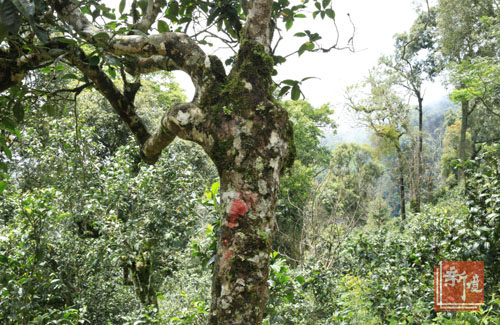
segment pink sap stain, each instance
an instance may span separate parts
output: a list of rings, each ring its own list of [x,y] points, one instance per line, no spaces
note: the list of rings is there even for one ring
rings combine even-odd
[[[226,224],[229,228],[233,228],[237,226],[238,226],[237,220],[239,216],[243,216],[248,210],[248,208],[246,204],[243,200],[239,199],[235,199],[232,204],[230,210],[230,216],[229,220]]]

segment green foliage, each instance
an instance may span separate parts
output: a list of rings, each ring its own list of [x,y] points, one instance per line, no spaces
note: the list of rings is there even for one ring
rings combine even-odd
[[[321,140],[323,136],[323,130],[328,128],[333,130],[337,127],[335,123],[331,118],[333,111],[328,103],[318,108],[315,108],[305,101],[285,101],[283,104],[284,108],[288,111],[290,118],[294,125],[294,137],[297,154],[297,159],[303,164],[309,166],[316,164],[323,165],[328,163],[329,157],[328,149],[321,145]]]
[[[59,269],[58,256],[65,253],[63,249],[66,243],[54,242],[52,238],[63,237],[66,233],[61,226],[66,223],[67,216],[53,204],[62,197],[62,193],[48,188],[36,193],[24,193],[20,199],[21,193],[13,193],[7,197],[2,197],[2,213],[10,212],[8,225],[5,213],[1,229],[2,236],[0,242],[0,260],[1,265],[0,282],[2,302],[0,309],[0,317],[9,324],[26,323],[33,321],[47,322],[56,320],[65,323],[70,323],[83,320],[86,312],[85,308],[75,308],[70,299],[72,286],[67,285],[65,276],[69,269]]]
[[[323,133],[322,128],[336,128],[330,117],[333,112],[328,104],[316,109],[304,101],[287,101],[282,104],[287,110],[294,125],[294,138],[297,155],[294,164],[289,172],[281,178],[280,187],[280,194],[275,212],[278,228],[273,240],[274,249],[295,260],[301,259],[302,254],[299,245],[302,232],[304,211],[312,192],[315,175],[318,169],[326,167],[329,159],[329,150],[320,144]]]
[[[374,160],[373,151],[370,147],[349,143],[345,143],[338,146],[333,150],[329,170],[323,182],[326,186],[326,191],[321,196],[325,208],[330,217],[355,224],[366,221],[368,217],[368,207],[367,203],[373,199],[375,191],[375,186],[378,179],[382,174],[383,168],[379,163]]]
[[[489,293],[495,290],[495,284],[500,282],[500,254],[499,250],[500,246],[500,144],[496,144],[491,146],[486,146],[483,151],[475,160],[466,162],[466,194],[468,199],[467,204],[470,213],[466,221],[466,229],[469,231],[463,235],[470,242],[465,248],[465,255],[468,259],[471,256],[479,256],[481,260],[485,261],[485,271],[488,275]]]
[[[470,101],[473,108],[467,142],[468,155],[477,154],[474,160],[461,163],[468,180],[464,188],[454,187],[461,129],[457,116],[448,117],[443,130],[442,176],[447,180],[434,205],[425,205],[421,213],[409,215],[405,224],[390,216],[390,192],[394,187],[388,172],[398,153],[407,181],[412,171],[413,120],[410,107],[396,86],[402,79],[375,69],[350,98],[352,108],[360,112],[376,136],[376,149],[355,144],[340,144],[332,152],[321,145],[324,129],[335,129],[330,104],[315,108],[300,99],[303,80],[284,79],[276,91],[279,98],[290,93],[292,100],[283,103],[293,121],[297,158],[288,175],[282,176],[276,208],[276,232],[270,268],[265,324],[444,324],[469,323],[497,324],[500,318],[500,214],[500,147],[495,144],[498,126],[498,38],[500,29],[492,1],[469,1],[441,0],[439,7],[420,14],[409,33],[397,35],[395,59],[411,64],[410,70],[395,66],[408,77],[406,86],[420,86],[425,76],[432,78],[439,68],[435,33],[440,32],[441,53],[451,62],[451,81],[460,87],[451,94],[455,102]],[[88,77],[65,65],[65,56],[60,56],[26,81],[0,96],[0,319],[7,324],[49,323],[126,324],[206,324],[210,303],[210,280],[216,259],[219,207],[218,184],[215,170],[199,147],[179,141],[173,143],[154,167],[143,165],[128,131],[105,100],[91,91],[84,91]],[[482,260],[486,267],[486,304],[477,312],[433,312],[433,267],[443,260]],[[235,44],[244,32],[242,24],[248,12],[244,1],[194,2],[187,0],[160,1],[163,18],[154,26],[161,33],[184,30],[188,25],[212,26],[225,32],[227,44]],[[130,63],[127,58],[105,54],[104,48],[112,35],[141,34],[132,21],[146,15],[147,1],[135,1],[131,12],[125,12],[127,1],[121,0],[117,12],[96,1],[81,2],[82,12],[95,22],[106,16],[106,32],[95,35],[96,44],[67,37],[57,39],[70,47],[78,44],[89,57],[89,65],[100,65],[121,89],[118,72]],[[51,35],[69,35],[72,31],[47,19],[50,4],[42,1],[0,0],[0,42],[30,54]],[[134,99],[140,115],[152,130],[168,107],[187,99],[168,74],[156,74],[141,81],[143,86]],[[281,0],[273,2],[272,25],[289,31],[308,12],[315,18],[335,20],[331,0],[305,1],[298,4]],[[320,35],[309,29],[296,32],[298,55],[323,50]],[[263,71],[246,61],[245,71],[252,76],[262,71],[270,78],[272,66],[286,62],[286,57],[264,55],[259,51],[248,54],[265,63]]]
[[[215,171],[200,148],[178,141],[168,149],[154,168],[140,164],[135,144],[109,107],[94,93],[83,93],[77,102],[63,101],[55,102],[59,115],[47,117],[44,111],[36,110],[25,119],[18,139],[13,143],[19,163],[9,164],[15,175],[12,187],[8,187],[0,203],[0,224],[2,236],[0,243],[0,289],[3,299],[0,305],[0,317],[11,323],[27,323],[33,321],[71,323],[133,323],[140,321],[151,323],[163,317],[170,319],[176,315],[176,309],[158,315],[158,306],[164,306],[165,299],[161,292],[178,269],[185,268],[192,236],[197,233],[201,218],[207,212],[199,206],[203,185],[215,180]],[[145,80],[151,87],[136,97],[147,110],[141,111],[147,122],[157,120],[164,109],[183,97],[176,84],[164,81],[157,76],[170,92],[160,90],[160,84]],[[66,104],[71,109],[62,109]]]
[[[457,120],[455,123],[447,127],[444,135],[443,142],[443,153],[441,157],[441,172],[447,186],[454,186],[458,184],[458,170],[456,166],[458,162],[459,158],[459,145],[460,139],[461,121]],[[472,154],[472,144],[471,135],[467,133],[467,139],[466,146],[468,155]]]

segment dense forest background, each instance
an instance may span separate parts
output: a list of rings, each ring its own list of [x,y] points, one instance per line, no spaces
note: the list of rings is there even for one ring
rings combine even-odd
[[[296,156],[294,164],[282,175],[276,210],[265,324],[458,324],[499,324],[500,316],[500,3],[492,0],[441,0],[436,7],[422,7],[410,31],[395,35],[394,53],[380,58],[379,64],[367,72],[366,78],[346,90],[346,108],[357,115],[357,122],[366,127],[366,134],[333,136],[337,125],[332,118],[335,108],[327,104],[316,108],[300,98],[300,82],[289,79],[275,85],[275,94],[293,121]],[[166,149],[156,165],[150,166],[141,161],[134,138],[107,101],[94,89],[87,89],[87,81],[62,61],[30,73],[24,82],[0,93],[1,164],[0,197],[0,319],[7,324],[142,324],[205,324],[209,313],[211,285],[221,213],[218,172],[202,148],[193,143],[178,139]],[[433,269],[442,260],[479,260],[485,262],[485,303],[478,312],[434,312]],[[186,101],[184,92],[169,72],[156,72],[144,77],[135,99],[139,114],[151,130],[172,104]],[[451,92],[438,103],[427,103],[422,85],[426,80],[443,80]],[[124,84],[118,77],[114,81],[120,88]],[[109,75],[121,73],[110,68]]]

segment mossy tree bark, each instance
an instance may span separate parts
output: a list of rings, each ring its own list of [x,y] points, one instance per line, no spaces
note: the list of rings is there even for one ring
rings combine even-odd
[[[98,65],[92,65],[82,50],[75,48],[68,52],[68,57],[73,65],[82,71],[109,102],[135,136],[141,147],[141,154],[145,162],[152,163],[157,161],[163,149],[178,137],[200,144],[216,165],[221,181],[221,197],[222,215],[216,262],[213,278],[210,324],[261,324],[267,297],[267,283],[273,226],[274,210],[279,187],[279,177],[283,169],[293,162],[294,153],[292,128],[287,113],[272,99],[272,81],[273,61],[270,54],[272,0],[254,0],[249,4],[246,24],[240,34],[240,48],[230,73],[226,75],[223,65],[216,56],[207,56],[193,40],[183,33],[165,33],[154,35],[110,35],[106,40],[106,51],[114,55],[127,55],[127,71],[134,76],[158,70],[181,70],[190,75],[196,90],[193,102],[175,104],[163,116],[160,129],[152,135],[135,111],[134,101],[139,85],[125,82],[124,90],[118,89]],[[56,0],[56,9],[62,20],[72,27],[81,38],[90,43],[99,41],[105,31],[99,29],[86,19],[77,5],[68,0]],[[140,24],[142,32],[148,30],[158,12],[152,9],[150,16]]]

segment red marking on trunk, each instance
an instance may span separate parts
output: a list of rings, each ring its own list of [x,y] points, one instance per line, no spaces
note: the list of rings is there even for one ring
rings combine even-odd
[[[239,216],[243,216],[248,210],[248,208],[246,204],[243,200],[239,199],[235,199],[232,204],[230,210],[230,215],[229,219],[226,224],[228,228],[233,228],[237,226],[238,226],[237,220]]]
[[[245,214],[248,210],[246,203],[243,200],[239,199],[235,199],[232,204],[231,206],[230,213],[231,216],[236,216],[236,218]]]
[[[232,255],[232,252],[229,250],[227,250],[224,254],[224,259],[227,260],[231,259]]]

